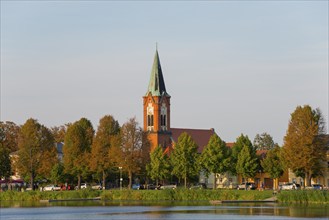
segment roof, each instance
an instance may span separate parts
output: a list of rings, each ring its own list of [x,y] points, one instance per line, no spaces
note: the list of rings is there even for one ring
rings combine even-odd
[[[214,129],[195,129],[177,128],[171,128],[172,135],[173,141],[177,143],[178,139],[178,138],[181,134],[185,132],[191,136],[198,146],[198,153],[202,153],[202,152],[204,148],[208,143],[210,139],[211,136],[216,133],[215,132]]]
[[[159,57],[157,49],[154,58],[154,60],[152,68],[151,75],[148,88],[146,95],[147,96],[150,92],[152,96],[160,96],[164,95],[169,96],[169,95],[166,91],[165,84],[163,76]]]

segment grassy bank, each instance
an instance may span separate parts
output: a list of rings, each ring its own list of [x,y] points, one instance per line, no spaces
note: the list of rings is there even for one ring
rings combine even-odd
[[[29,201],[50,200],[58,200],[73,199],[92,198],[99,197],[102,192],[101,191],[91,190],[79,190],[75,191],[57,191],[51,192],[29,191],[23,192],[15,191],[11,191],[1,192],[0,195],[0,200],[3,201]]]
[[[118,191],[116,190],[106,191],[101,194],[101,198],[104,200],[132,200],[155,201],[198,201],[221,200],[262,200],[271,197],[272,192],[268,191],[258,192],[260,191],[248,191],[226,190],[192,190],[178,189],[176,190],[152,190],[142,191],[144,190],[136,191],[128,190]]]
[[[290,191],[281,191],[277,196],[278,201],[282,203],[301,203],[305,204],[309,203],[316,204],[316,203],[321,204],[329,204],[329,191],[317,190],[294,190]]]
[[[48,192],[32,191],[26,192],[8,191],[0,193],[0,200],[5,201],[29,201],[52,200],[78,199],[83,198],[92,198],[99,197],[103,200],[108,200],[112,201],[117,200],[125,200],[148,201],[198,201],[221,200],[263,200],[272,196],[272,191],[248,191],[226,190],[192,190],[179,189],[175,190],[108,190],[102,191],[90,190],[68,191]]]
[[[255,191],[221,190],[192,190],[179,189],[175,190],[107,190],[103,191],[91,190],[67,191],[50,192],[30,191],[26,192],[8,191],[0,193],[0,201],[29,201],[52,200],[86,199],[89,199],[99,197],[103,200],[116,201],[120,200],[151,201],[199,201],[222,200],[255,200],[257,201],[266,199],[272,197],[272,191]],[[329,204],[329,192],[327,191],[297,190],[299,191],[281,191],[277,196],[278,201],[282,203],[296,203]]]

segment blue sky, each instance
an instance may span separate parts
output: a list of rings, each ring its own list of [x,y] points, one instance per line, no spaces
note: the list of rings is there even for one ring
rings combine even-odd
[[[142,126],[142,98],[147,88],[155,50],[155,42],[158,42],[158,48],[167,90],[171,97],[171,127],[213,129],[227,142],[232,142],[242,133],[247,134],[252,141],[256,134],[266,132],[273,136],[275,142],[282,144],[291,114],[298,105],[308,104],[315,108],[321,108],[328,124],[328,1],[205,1],[163,1],[159,2],[139,1],[69,1],[1,1],[1,120],[23,124],[28,118],[32,117],[49,127],[75,121],[83,117],[90,119],[96,129],[100,118],[107,114],[111,114],[122,124],[135,115]]]

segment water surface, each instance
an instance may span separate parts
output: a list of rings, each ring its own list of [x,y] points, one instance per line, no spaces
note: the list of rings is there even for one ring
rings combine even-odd
[[[151,219],[162,220],[166,219],[173,220],[216,219],[263,219],[267,220],[272,219],[328,219],[329,215],[329,207],[324,205],[314,206],[284,206],[277,204],[261,204],[257,203],[253,204],[231,204],[211,205],[207,202],[196,203],[176,202],[159,202],[155,203],[127,202],[85,201],[81,202],[73,201],[65,201],[61,202],[36,202],[32,203],[26,202],[1,202],[0,219],[13,220],[19,220],[58,219],[66,219],[70,220],[81,219],[123,219],[128,220]]]

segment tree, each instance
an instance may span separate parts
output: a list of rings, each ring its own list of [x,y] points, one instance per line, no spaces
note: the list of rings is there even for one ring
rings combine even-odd
[[[40,124],[34,119],[28,119],[22,127],[21,126],[21,131],[18,144],[19,146],[17,165],[20,175],[25,176],[29,175],[30,177],[31,186],[34,190],[34,181],[36,177],[40,178],[46,178],[48,177],[53,165],[58,162],[57,150],[55,146],[54,139],[50,130],[44,126]]]
[[[265,132],[260,135],[258,134],[255,136],[253,144],[257,151],[258,150],[270,150],[274,148],[275,146],[275,144],[271,135],[270,135]]]
[[[131,188],[132,184],[132,180],[133,174],[141,171],[148,161],[150,146],[149,142],[147,138],[147,134],[142,129],[139,125],[135,118],[132,118],[122,126],[120,134],[121,138],[121,155],[118,159],[118,165],[128,172],[129,183],[128,188]]]
[[[8,121],[4,122],[1,121],[0,124],[0,143],[2,143],[3,147],[4,147],[10,151],[10,153],[18,150],[18,140],[20,129],[20,127],[13,122]]]
[[[319,171],[325,168],[320,166],[320,161],[326,160],[326,147],[320,136],[325,134],[325,123],[321,112],[319,109],[313,110],[308,104],[302,107],[298,106],[292,114],[289,123],[287,132],[284,138],[283,155],[287,167],[297,174],[297,171],[301,176],[305,176],[305,180],[306,186],[310,185],[312,176],[320,172]]]
[[[150,154],[150,162],[147,167],[148,174],[151,178],[152,179],[156,181],[156,185],[158,185],[158,181],[166,179],[170,174],[170,166],[168,158],[169,157],[165,154],[164,153],[162,148],[161,145],[158,145]]]
[[[59,182],[64,182],[65,180],[64,167],[62,163],[59,162],[53,166],[50,173],[50,178],[49,178],[53,183],[57,184]]]
[[[227,147],[225,142],[221,140],[219,136],[215,134],[211,136],[211,137],[208,144],[201,154],[200,161],[201,167],[205,172],[207,176],[211,173],[214,173],[214,180],[213,189],[217,188],[216,187],[216,175],[217,173],[222,174],[228,171],[229,171],[230,165],[230,159],[229,150]]]
[[[273,180],[274,178],[274,186],[276,190],[278,186],[278,179],[283,175],[284,171],[284,166],[282,162],[281,155],[281,148],[278,146],[275,147],[267,152],[266,157],[262,160],[261,161],[261,165],[264,171],[268,173]]]
[[[75,122],[68,127],[64,142],[63,151],[63,161],[66,172],[73,175],[77,176],[78,180],[78,187],[80,190],[81,184],[81,178],[87,175],[89,170],[89,166],[88,161],[94,134],[94,130],[92,125],[90,121],[85,118],[81,118],[80,120]]]
[[[247,178],[253,178],[256,174],[258,170],[259,165],[258,163],[258,159],[254,150],[250,146],[246,145],[245,144],[238,156],[238,158],[236,166],[236,171],[238,175],[239,173],[242,177]]]
[[[0,145],[0,179],[5,178],[3,179],[8,179],[10,177],[11,173],[11,162],[9,153],[10,151],[6,147],[5,148],[1,142]]]
[[[187,180],[189,177],[196,176],[198,173],[199,168],[198,163],[198,151],[197,153],[198,148],[197,144],[193,141],[192,137],[185,132],[179,136],[179,137],[177,142],[174,147],[174,149],[171,155],[171,163],[173,168],[172,173],[172,174],[177,176],[178,178],[182,178],[184,179],[184,183],[185,189],[187,186]]]
[[[230,172],[235,175],[237,174],[236,167],[238,159],[239,154],[243,148],[244,146],[248,146],[251,150],[253,148],[252,144],[250,140],[247,135],[245,137],[242,133],[236,140],[232,148],[231,157],[231,167]]]
[[[66,124],[66,125],[57,126],[51,127],[51,131],[54,137],[56,143],[57,142],[64,142],[65,136],[67,129],[70,124]]]
[[[102,179],[103,187],[105,190],[106,176],[107,178],[109,168],[113,165],[114,161],[111,160],[110,153],[111,146],[112,146],[120,131],[120,127],[118,122],[111,115],[107,115],[100,119],[99,125],[92,145],[90,162],[90,166],[91,170],[96,172],[102,175]]]

